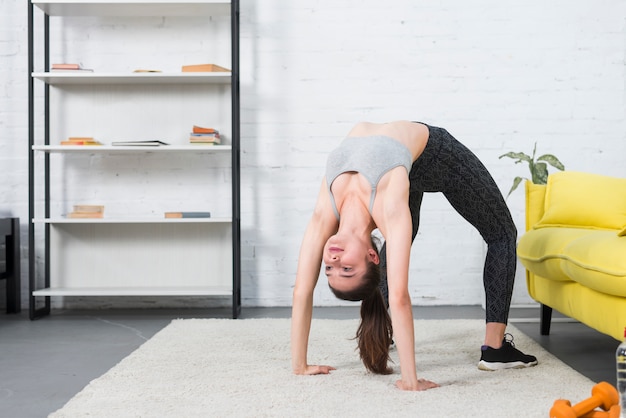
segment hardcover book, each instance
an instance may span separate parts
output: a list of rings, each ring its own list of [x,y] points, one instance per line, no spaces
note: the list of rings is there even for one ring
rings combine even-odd
[[[180,212],[165,212],[165,218],[210,218],[210,212],[200,211],[201,212],[187,211],[184,211]]]
[[[170,145],[167,143],[162,141],[156,140],[147,140],[145,141],[118,141],[112,142],[113,147],[114,146],[145,146],[150,147],[148,146],[153,146]]]
[[[230,70],[215,64],[198,64],[194,65],[182,65],[182,72],[230,72]]]

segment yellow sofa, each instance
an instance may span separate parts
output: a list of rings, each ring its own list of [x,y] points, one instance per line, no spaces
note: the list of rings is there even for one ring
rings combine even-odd
[[[526,269],[527,285],[530,296],[541,304],[541,335],[549,335],[552,308],[618,340],[622,341],[626,324],[626,179],[579,172],[564,171],[549,175],[547,185],[526,184],[526,231],[518,242],[517,255]]]

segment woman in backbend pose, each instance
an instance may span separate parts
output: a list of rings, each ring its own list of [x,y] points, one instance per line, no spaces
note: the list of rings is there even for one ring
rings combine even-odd
[[[416,122],[399,121],[384,124],[358,123],[338,147],[329,155],[326,172],[312,217],[307,227],[301,247],[293,296],[291,336],[292,366],[295,374],[326,374],[335,369],[327,365],[310,365],[307,361],[307,348],[312,315],[313,294],[323,260],[329,285],[335,295],[344,300],[361,301],[361,322],[357,331],[357,340],[361,358],[367,369],[374,373],[389,374],[389,349],[393,338],[399,354],[401,375],[397,385],[402,390],[423,390],[439,386],[435,382],[417,378],[414,349],[414,325],[408,283],[410,248],[418,230],[420,206],[424,192],[442,192],[455,209],[479,231],[488,245],[484,271],[484,284],[486,295],[486,331],[478,368],[485,370],[531,366],[537,364],[537,359],[514,348],[511,338],[504,338],[511,300],[516,264],[516,229],[500,191],[485,167],[475,155],[443,129]],[[380,254],[370,234],[377,228],[386,240]]]

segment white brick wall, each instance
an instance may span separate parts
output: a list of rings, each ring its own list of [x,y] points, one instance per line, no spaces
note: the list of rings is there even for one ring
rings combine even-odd
[[[28,170],[27,111],[28,107],[27,94],[26,27],[26,3],[18,0],[8,1],[1,0],[0,5],[0,216],[22,216],[22,270],[27,268],[27,238],[25,218],[28,211]],[[22,278],[23,305],[27,302],[27,272],[23,271]],[[5,280],[0,282],[0,307],[5,308]],[[4,239],[0,244],[4,250]]]
[[[497,157],[509,150],[531,152],[535,140],[541,153],[555,153],[569,169],[626,177],[623,160],[626,153],[624,67],[626,9],[620,0],[500,1],[488,0],[465,2],[458,0],[430,1],[400,0],[385,3],[373,0],[296,2],[243,0],[241,6],[242,179],[243,301],[246,306],[289,305],[301,237],[313,205],[328,152],[358,120],[417,119],[446,128],[481,157],[505,194],[515,175],[526,175],[526,168]],[[485,248],[477,232],[460,218],[440,195],[427,195],[424,199],[421,230],[412,250],[411,293],[415,304],[482,304],[481,273]],[[20,0],[0,0],[0,213],[21,217],[24,232],[27,227],[27,167],[26,4]],[[161,36],[158,48],[118,62],[121,67],[166,67],[172,61],[158,54],[174,40]],[[109,58],[116,53],[97,36],[82,50],[80,38],[77,43],[83,62]],[[523,230],[523,193],[519,189],[508,201],[519,230]],[[339,304],[321,279],[315,301],[322,306]],[[529,303],[520,266],[513,303]],[[23,238],[24,296],[26,300],[26,234]],[[189,60],[205,61],[192,49],[180,52]],[[130,33],[128,27],[120,26],[111,30]]]

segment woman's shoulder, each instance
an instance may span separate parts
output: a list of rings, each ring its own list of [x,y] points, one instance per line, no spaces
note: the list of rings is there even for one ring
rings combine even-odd
[[[428,136],[428,126],[422,123],[403,120],[384,123],[362,122],[356,123],[347,136],[352,137],[387,136],[402,142],[413,140],[417,137]]]
[[[419,125],[424,125],[420,123],[403,120],[398,120],[396,121],[382,123],[363,121],[356,123],[350,131],[348,136],[361,136],[384,135],[395,137],[398,132],[415,129]]]

